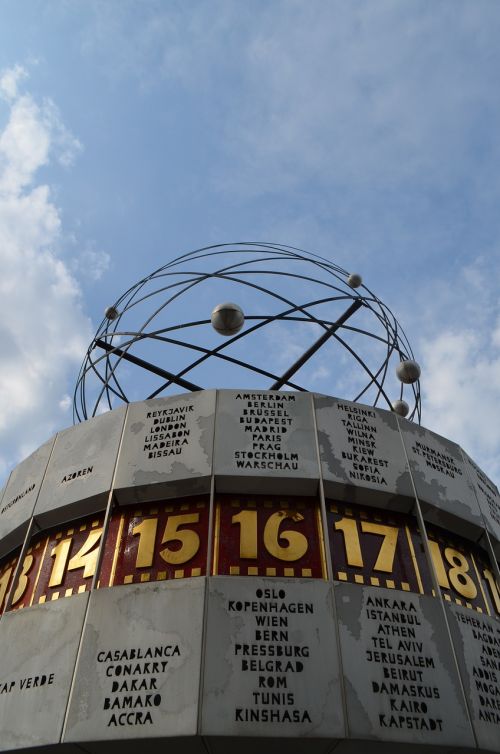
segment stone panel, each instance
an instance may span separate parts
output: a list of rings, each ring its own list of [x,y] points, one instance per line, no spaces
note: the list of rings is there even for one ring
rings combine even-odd
[[[217,492],[225,492],[311,495],[317,493],[319,472],[311,395],[304,393],[224,390],[218,392],[214,468]]]
[[[326,496],[341,500],[389,507],[403,511],[410,511],[414,503],[414,495],[401,437],[395,416],[390,412],[325,396],[315,395],[315,403],[321,463]]]
[[[455,605],[448,606],[450,625],[460,670],[479,747],[489,751],[500,752],[500,622],[487,616],[474,614],[464,608]]]
[[[51,438],[15,468],[11,474],[5,490],[0,511],[0,556],[22,543],[37,499],[54,443],[55,438]]]
[[[492,542],[497,558],[500,558],[500,495],[497,487],[470,457],[463,449],[461,449],[468,475],[476,494],[480,509],[483,515],[487,529],[492,536]]]
[[[115,587],[99,590],[92,595],[64,736],[65,742],[83,742],[85,749],[93,746],[85,742],[184,736],[195,736],[197,727],[205,579],[196,578],[173,582],[159,582]]]
[[[315,739],[336,739],[344,736],[344,728],[335,625],[332,600],[332,585],[322,581],[223,577],[213,577],[209,583],[209,598],[206,637],[201,734],[212,737],[231,736],[307,739],[307,751],[315,751]]]
[[[4,615],[0,623],[0,644],[2,648],[0,655],[0,747],[1,751],[59,743],[83,622],[88,595],[83,594]]]
[[[188,393],[173,397],[156,399],[129,405],[122,447],[118,464],[115,486],[117,498],[120,503],[146,502],[157,499],[209,492],[212,466],[212,456],[216,391],[204,391],[197,393]]]
[[[483,528],[483,521],[473,489],[467,475],[459,446],[443,437],[402,418],[400,425],[416,489],[426,520],[443,528],[448,529],[469,539],[477,540],[480,536]]]
[[[442,746],[474,746],[474,740],[453,658],[452,651],[440,604],[434,598],[380,588],[344,584],[335,586],[335,592],[344,676],[349,729],[351,738],[370,739]]]
[[[38,524],[44,527],[53,525],[69,519],[95,512],[105,507],[111,485],[126,408],[121,407],[64,430],[58,434],[34,513]]]

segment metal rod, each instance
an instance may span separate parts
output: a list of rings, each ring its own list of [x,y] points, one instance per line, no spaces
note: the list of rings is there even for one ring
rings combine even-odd
[[[268,389],[273,390],[279,390],[310,358],[331,336],[336,330],[340,327],[363,305],[362,301],[359,297],[346,311],[336,322],[331,325],[309,349]]]
[[[101,339],[97,339],[94,344],[107,352],[112,353],[119,357],[145,369],[192,392],[202,390],[202,388],[190,382],[144,360],[138,357],[132,355],[116,347],[114,347]]]

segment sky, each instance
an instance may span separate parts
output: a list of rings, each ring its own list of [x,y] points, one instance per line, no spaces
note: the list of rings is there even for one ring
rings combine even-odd
[[[500,125],[500,3],[495,0],[251,0],[0,0],[0,484],[11,468],[56,431],[72,424],[71,400],[81,361],[106,308],[137,280],[178,255],[208,244],[241,241],[271,241],[303,248],[362,275],[365,283],[397,314],[422,368],[422,424],[459,443],[498,484],[500,480]],[[320,391],[329,393],[327,378]]]

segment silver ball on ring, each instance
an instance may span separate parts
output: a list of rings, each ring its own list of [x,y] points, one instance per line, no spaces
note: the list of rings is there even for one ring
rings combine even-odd
[[[396,366],[396,374],[399,380],[405,384],[411,384],[415,382],[419,379],[421,372],[420,367],[416,361],[412,360],[403,360]]]
[[[400,416],[405,417],[409,414],[409,406],[407,402],[403,400],[394,400],[391,405],[394,412]]]
[[[105,309],[105,310],[104,314],[105,318],[111,321],[115,320],[119,315],[119,313],[115,306],[110,306]]]
[[[214,329],[221,335],[229,337],[238,333],[243,326],[245,320],[243,311],[238,305],[230,302],[226,302],[218,305],[214,308],[211,314],[211,323]]]
[[[351,273],[348,278],[347,281],[348,285],[352,288],[357,288],[361,286],[363,281],[361,275],[360,275],[356,273]]]

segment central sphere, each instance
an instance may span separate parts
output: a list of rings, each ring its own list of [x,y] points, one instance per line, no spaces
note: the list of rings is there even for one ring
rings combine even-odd
[[[217,305],[213,310],[211,314],[211,323],[213,327],[220,335],[227,336],[231,336],[237,334],[243,326],[244,322],[244,315],[242,309],[236,304],[228,302]]]

